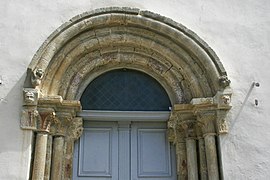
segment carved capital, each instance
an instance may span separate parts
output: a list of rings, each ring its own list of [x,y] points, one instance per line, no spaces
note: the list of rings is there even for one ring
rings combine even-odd
[[[201,112],[197,113],[197,120],[201,123],[201,127],[203,135],[212,134],[216,134],[216,130],[214,122],[215,122],[216,118],[216,112],[214,111],[207,111],[205,112]]]
[[[83,130],[83,122],[82,118],[78,117],[74,118],[71,121],[70,125],[68,129],[68,135],[67,133],[68,138],[75,140],[79,138],[82,134]]]
[[[38,110],[39,116],[37,122],[37,131],[45,132],[49,132],[50,131],[50,127],[52,122],[55,121],[55,113],[53,109],[49,108],[39,108]]]
[[[197,120],[185,120],[187,121],[183,121],[179,124],[183,129],[185,133],[186,138],[196,138],[196,130],[195,130],[197,122],[195,121]]]
[[[73,117],[71,113],[67,112],[56,112],[56,117],[54,122],[52,123],[51,130],[52,135],[57,136],[65,136],[67,132],[67,130],[71,123],[71,121]]]

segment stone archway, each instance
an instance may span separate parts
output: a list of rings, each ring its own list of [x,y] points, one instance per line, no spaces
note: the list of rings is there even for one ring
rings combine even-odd
[[[71,171],[74,140],[80,136],[82,129],[82,120],[76,116],[76,112],[80,111],[80,97],[85,88],[94,78],[107,71],[120,68],[127,68],[141,71],[155,78],[165,89],[174,105],[168,125],[169,140],[176,144],[177,152],[178,175],[180,179],[184,178],[195,179],[199,176],[203,179],[219,179],[219,172],[215,138],[218,134],[227,132],[227,127],[225,119],[226,113],[230,108],[230,100],[231,94],[229,86],[230,82],[224,69],[219,59],[210,47],[194,33],[182,25],[160,15],[138,9],[124,8],[104,8],[78,15],[57,29],[43,44],[33,58],[29,66],[24,88],[24,103],[21,124],[22,129],[31,129],[36,132],[36,140],[32,179],[71,179]],[[197,140],[199,145],[199,158],[196,154]],[[201,160],[197,165],[197,158]]]

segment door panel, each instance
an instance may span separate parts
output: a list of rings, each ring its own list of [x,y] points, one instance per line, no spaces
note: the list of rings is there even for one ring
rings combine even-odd
[[[138,136],[137,143],[138,153],[137,151],[138,159],[138,176],[141,177],[156,177],[158,176],[167,177],[171,175],[170,158],[170,153],[168,144],[166,140],[166,130],[162,129],[138,129]]]
[[[166,123],[132,123],[131,148],[131,165],[132,169],[131,174],[132,180],[175,180],[176,178],[175,159],[173,155],[174,153],[167,139],[166,127]]]
[[[111,169],[112,163],[112,129],[94,128],[87,128],[85,129],[84,130],[84,136],[83,136],[80,144],[79,161],[79,176],[95,176],[100,177],[98,176],[110,177],[112,174],[112,167]],[[93,163],[88,163],[91,162]]]
[[[175,155],[174,148],[171,147],[167,139],[166,126],[166,122],[118,122],[88,122],[90,121],[84,123],[84,131],[79,142],[75,147],[74,162],[73,175],[73,179],[78,180],[176,180]]]
[[[83,179],[94,180],[98,179],[103,180],[118,180],[118,167],[113,165],[118,163],[118,136],[117,127],[115,123],[104,123],[103,127],[99,127],[100,124],[91,123],[90,128],[85,128],[82,136],[80,139],[79,148],[75,150],[78,152],[78,156],[77,160],[78,164],[77,171],[73,172],[77,174],[74,174],[74,179]]]

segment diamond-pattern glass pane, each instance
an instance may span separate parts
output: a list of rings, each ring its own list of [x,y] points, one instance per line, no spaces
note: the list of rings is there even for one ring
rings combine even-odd
[[[141,72],[133,70],[128,70],[125,69],[121,70],[116,70],[108,72],[98,77],[91,82],[86,89],[83,94],[81,100],[82,106],[84,110],[104,110],[127,111],[167,111],[171,105],[169,98],[166,92],[160,84],[156,80],[149,76]]]

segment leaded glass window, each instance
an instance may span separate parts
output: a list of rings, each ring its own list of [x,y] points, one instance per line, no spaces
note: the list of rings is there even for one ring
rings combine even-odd
[[[82,106],[84,110],[102,110],[125,111],[168,111],[171,104],[168,96],[165,90],[155,79],[148,75],[144,73],[138,71],[126,69],[122,69],[120,70],[114,70],[103,74],[92,81],[85,90],[81,98]]]

